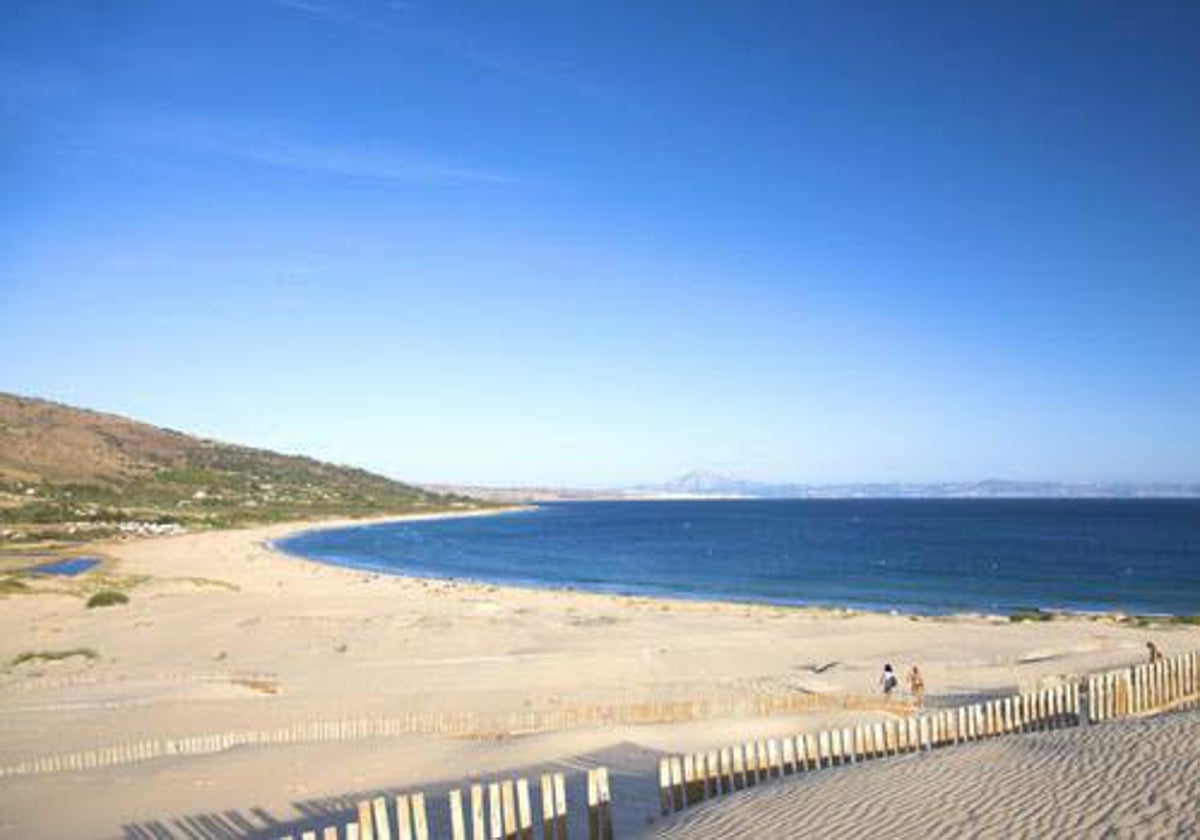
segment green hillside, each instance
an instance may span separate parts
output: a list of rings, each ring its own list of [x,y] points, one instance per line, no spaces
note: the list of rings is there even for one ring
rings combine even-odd
[[[355,468],[334,465],[311,459],[205,440],[120,417],[14,395],[0,394],[0,542],[8,545],[53,540],[79,541],[116,535],[192,530],[324,517],[354,517],[484,506],[466,497],[434,493]]]

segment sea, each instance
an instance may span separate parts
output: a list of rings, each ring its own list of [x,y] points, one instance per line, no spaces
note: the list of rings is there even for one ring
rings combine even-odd
[[[381,524],[304,532],[277,543],[287,553],[353,568],[402,575],[614,593],[938,615],[961,613],[1011,614],[1030,609],[1147,615],[1200,615],[1200,500],[865,499],[861,500],[727,500],[563,502],[489,516]]]

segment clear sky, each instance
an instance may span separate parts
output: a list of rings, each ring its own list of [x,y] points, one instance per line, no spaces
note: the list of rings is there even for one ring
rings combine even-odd
[[[1200,3],[1115,2],[498,2],[295,0],[213,2],[8,0],[0,27],[0,390],[43,396],[228,440],[350,462],[414,480],[605,485],[659,480],[695,468],[792,481],[979,479],[1200,481]]]

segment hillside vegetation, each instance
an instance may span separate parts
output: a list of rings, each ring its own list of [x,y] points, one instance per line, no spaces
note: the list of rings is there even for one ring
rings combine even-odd
[[[328,464],[313,459],[210,441],[116,416],[35,399],[0,393],[0,543],[90,539],[124,533],[155,533],[323,517],[351,517],[469,507],[479,504],[462,496],[437,494],[358,469]]]

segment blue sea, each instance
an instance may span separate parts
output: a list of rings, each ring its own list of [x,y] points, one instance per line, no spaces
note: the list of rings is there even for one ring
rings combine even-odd
[[[1200,614],[1200,500],[724,500],[720,501],[585,502],[544,504],[535,510],[480,517],[358,527],[301,533],[278,543],[287,552],[350,567],[409,575],[635,594],[938,614],[979,611],[1003,614],[1021,608],[1127,612],[1141,614]]]

